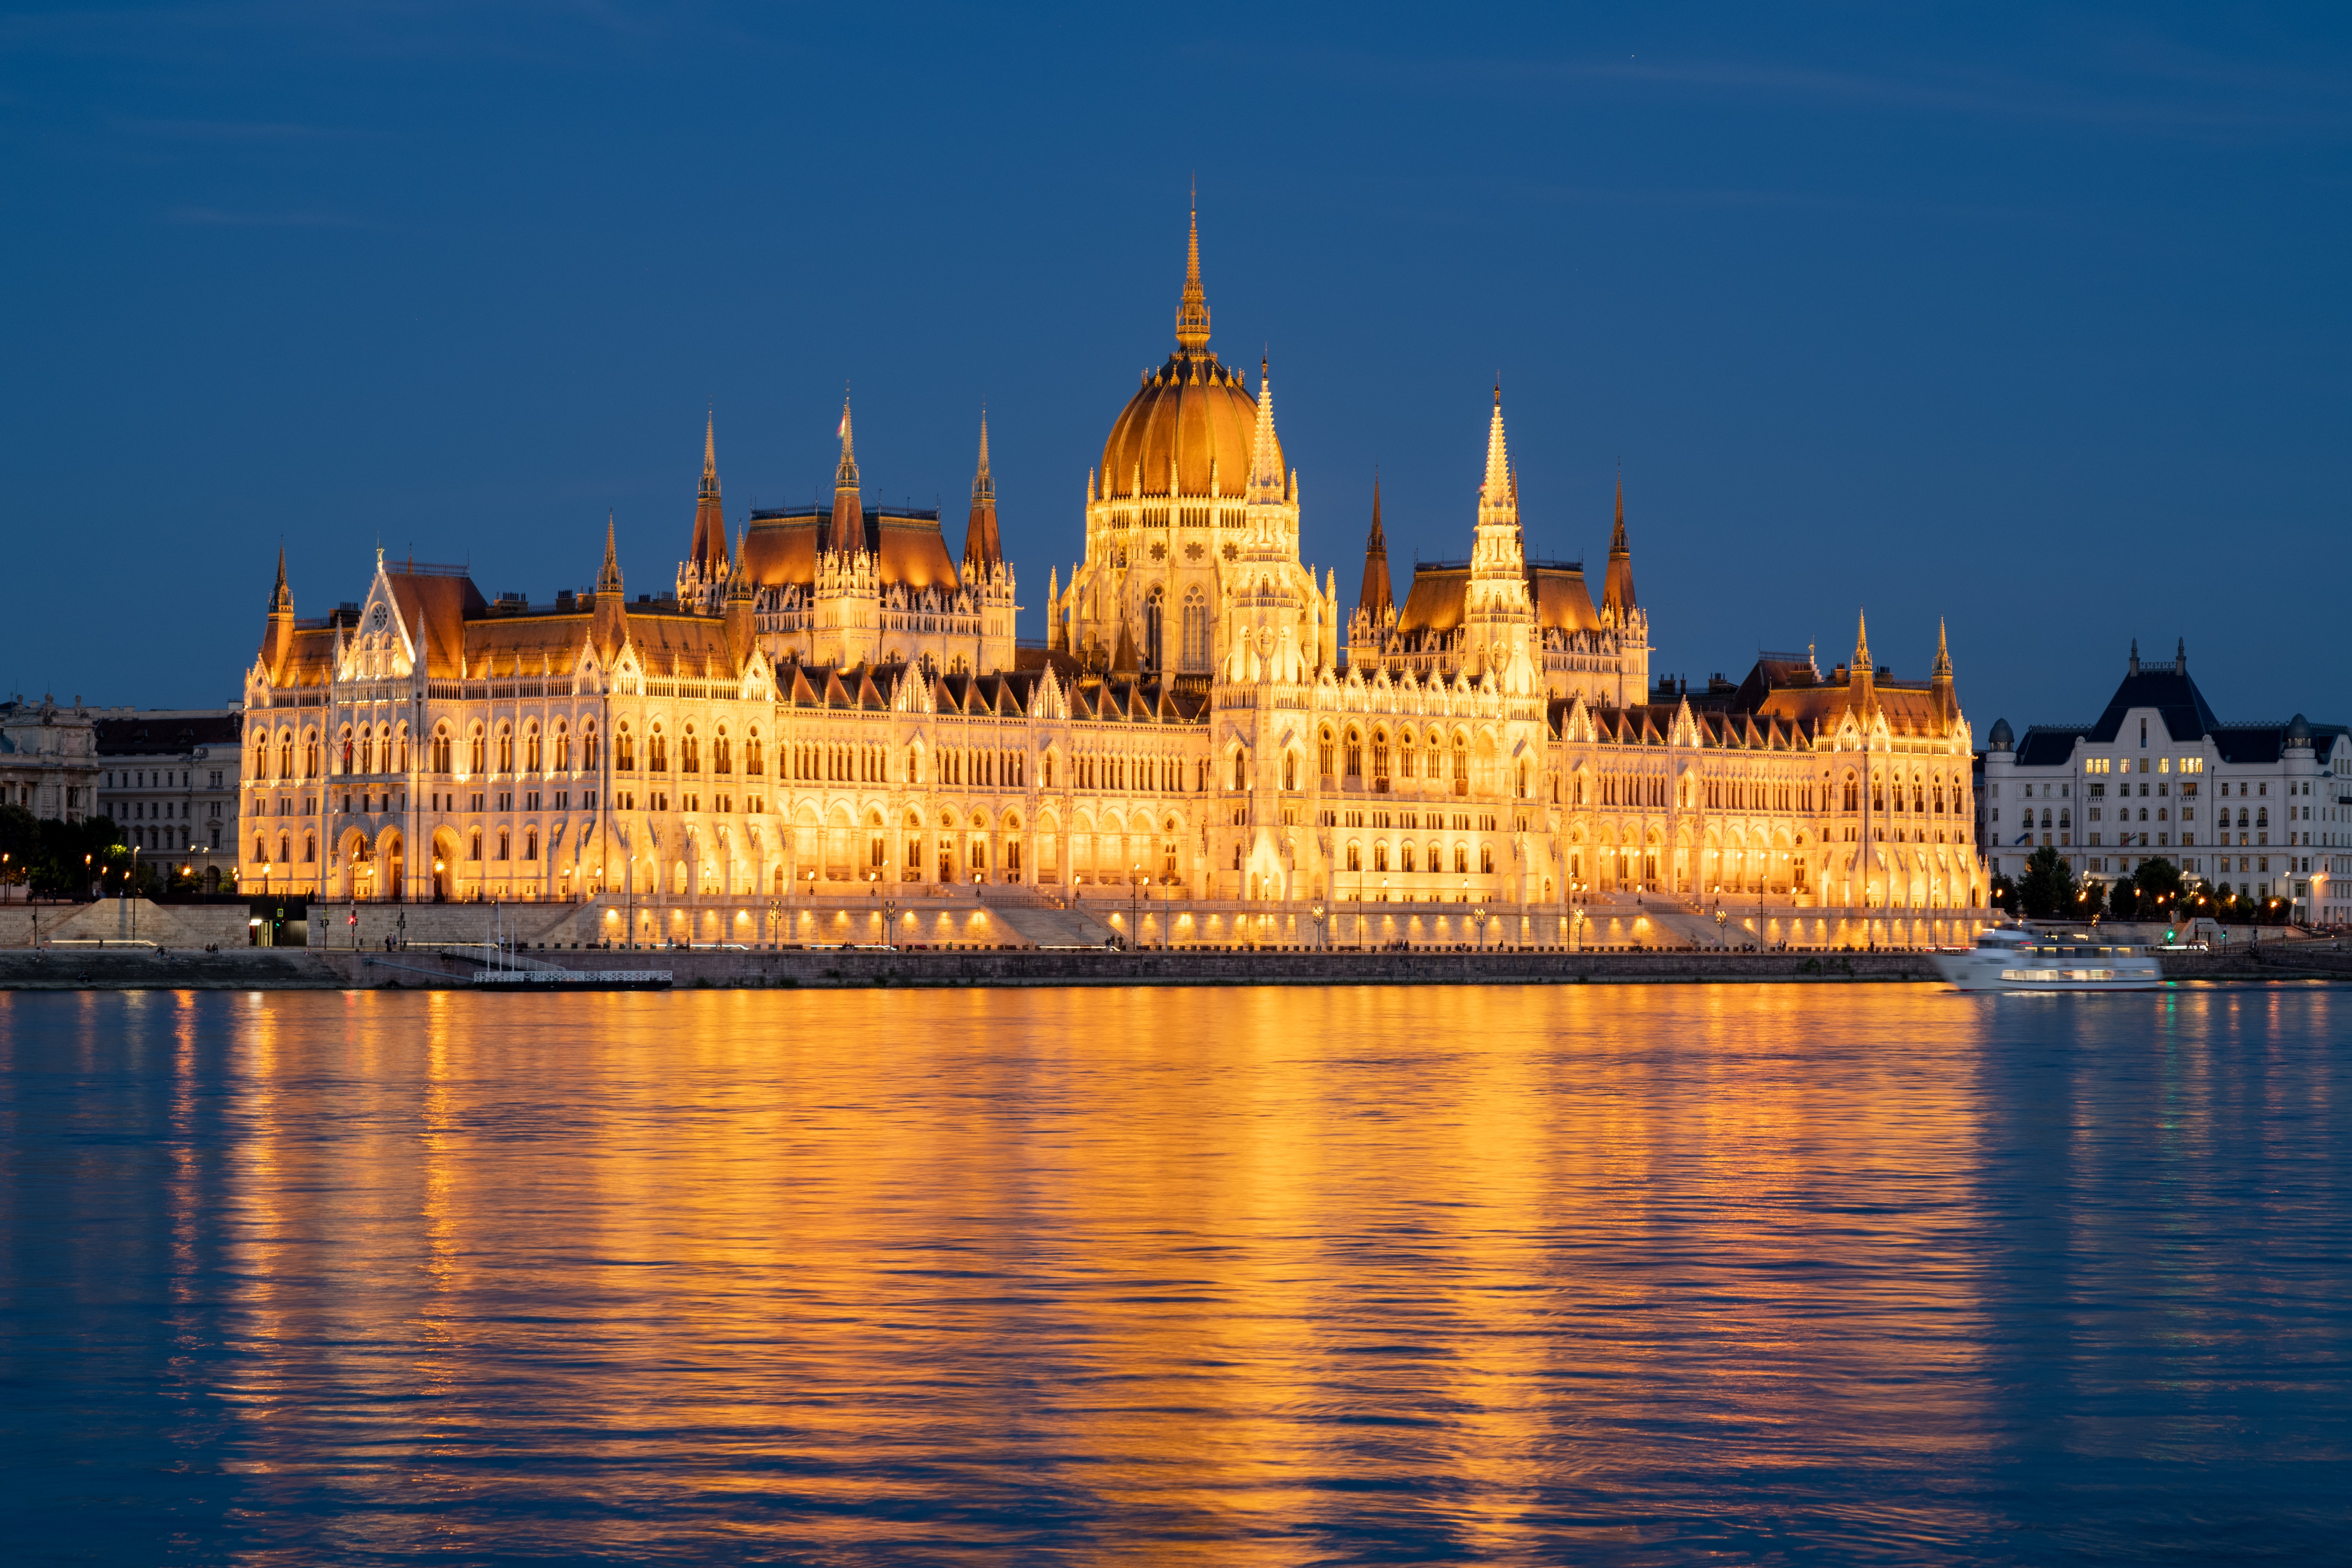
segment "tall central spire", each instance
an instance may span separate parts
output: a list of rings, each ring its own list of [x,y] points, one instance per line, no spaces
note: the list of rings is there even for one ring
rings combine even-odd
[[[1181,299],[1176,334],[1181,348],[1189,355],[1198,355],[1204,352],[1210,336],[1210,314],[1202,283],[1197,219],[1197,196],[1195,193],[1191,216],[1186,278]]]

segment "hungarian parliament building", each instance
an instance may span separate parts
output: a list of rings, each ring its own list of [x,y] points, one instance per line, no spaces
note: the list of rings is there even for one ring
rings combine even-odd
[[[486,599],[464,570],[378,558],[363,596],[319,619],[298,619],[281,552],[263,639],[247,678],[241,884],[340,903],[556,900],[600,906],[605,939],[771,942],[791,900],[963,899],[1160,909],[1162,939],[1301,930],[1297,919],[1427,918],[1632,915],[1970,911],[1985,904],[1987,875],[1972,847],[1971,743],[1940,632],[1926,679],[1896,679],[1859,631],[1852,658],[1824,672],[1812,656],[1762,656],[1742,680],[1651,681],[1650,616],[1637,600],[1621,485],[1597,606],[1580,563],[1528,558],[1499,388],[1494,394],[1464,557],[1416,564],[1401,599],[1393,595],[1377,492],[1353,602],[1301,561],[1302,486],[1279,438],[1267,365],[1251,381],[1213,353],[1194,224],[1171,353],[1128,397],[1086,482],[1084,558],[1045,590],[1042,637],[1021,637],[1016,572],[1003,554],[984,420],[961,550],[950,547],[937,512],[866,505],[845,405],[832,505],[753,511],[730,541],[709,426],[686,553],[659,594],[629,594],[611,520],[593,589]],[[1548,942],[1565,925],[1517,928]]]

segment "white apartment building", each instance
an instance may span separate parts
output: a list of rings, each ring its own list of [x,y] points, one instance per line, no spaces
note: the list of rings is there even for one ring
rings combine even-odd
[[[1990,871],[2018,878],[2035,847],[2058,847],[2079,878],[2112,881],[2148,859],[2161,857],[2219,889],[2292,900],[2297,920],[2333,925],[2352,920],[2352,733],[2343,725],[2311,724],[2301,713],[2286,721],[2226,725],[2216,718],[2188,673],[2184,645],[2168,665],[2143,665],[2134,642],[2127,673],[2096,723],[2031,727],[2020,740],[2004,719],[1994,722],[1984,761],[1985,851]]]

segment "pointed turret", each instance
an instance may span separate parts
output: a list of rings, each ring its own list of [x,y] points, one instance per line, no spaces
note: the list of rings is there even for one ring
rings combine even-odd
[[[624,579],[617,559],[614,514],[608,510],[608,528],[604,557],[597,582],[597,593],[600,597],[606,595],[618,595],[624,592]]]
[[[705,456],[698,494],[690,561],[708,584],[724,580],[727,569],[727,552],[719,484],[715,459],[715,412],[707,417]]]
[[[1946,626],[1939,617],[1938,642],[1930,675],[1931,705],[1938,726],[1938,733],[1948,733],[1958,715],[1952,665],[1948,652]]]
[[[1391,584],[1382,521],[1380,482],[1376,474],[1370,528],[1366,547],[1366,559],[1359,607],[1376,628],[1393,605]]]
[[[981,423],[978,463],[973,486],[963,554],[963,568],[967,580],[986,575],[1002,563],[1002,553],[989,453],[987,425],[984,407]]]
[[[607,534],[603,563],[598,577],[592,620],[592,638],[608,663],[627,638],[623,574],[617,560],[614,521],[608,510]]]
[[[1500,405],[1499,380],[1494,388],[1486,466],[1480,491],[1480,506],[1482,517],[1488,511],[1516,511],[1516,499]]]
[[[1210,335],[1210,314],[1202,283],[1197,217],[1197,197],[1195,194],[1190,219],[1186,276],[1180,300],[1176,334],[1181,350],[1189,356],[1199,356],[1204,353]]]
[[[1630,563],[1630,550],[1625,526],[1622,472],[1617,482],[1614,522],[1606,571],[1601,617],[1604,626],[1622,626],[1637,605]]]
[[[2128,673],[2136,677],[2141,672],[2136,637],[2131,640],[2128,668]]]
[[[846,395],[837,434],[842,447],[836,471],[835,501],[826,548],[838,553],[854,553],[865,551],[866,543],[858,470],[854,451],[854,438],[850,404]]]
[[[743,563],[744,535],[739,531],[734,564],[724,592],[722,613],[727,643],[733,666],[731,673],[739,676],[750,659],[754,645],[756,631],[756,592]]]
[[[2176,675],[2183,676],[2187,674],[2185,646],[2185,636],[2177,640],[2175,668]]]
[[[294,632],[294,607],[286,573],[283,542],[278,549],[275,584],[269,598],[264,641],[259,656],[274,684],[278,679],[286,658],[291,650]]]
[[[1279,446],[1276,437],[1270,385],[1269,362],[1262,358],[1250,475],[1245,498],[1249,504],[1278,504],[1286,499],[1286,485]]]
[[[1851,700],[1859,715],[1867,716],[1874,698],[1874,672],[1867,642],[1866,613],[1858,611],[1857,640],[1849,672]]]

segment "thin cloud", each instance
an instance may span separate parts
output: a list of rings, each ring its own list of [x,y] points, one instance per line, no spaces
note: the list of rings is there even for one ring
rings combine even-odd
[[[2059,121],[2178,134],[2260,133],[2338,136],[2352,132],[2352,81],[2322,73],[2223,67],[2200,58],[2150,56],[2141,69],[2101,87],[1979,72],[1854,71],[1734,59],[1518,59],[1471,58],[1409,63],[1361,55],[1335,58],[1346,68],[1412,84],[1486,88],[1569,83],[1633,92],[1654,90],[1973,117]],[[2191,99],[2180,89],[2189,82],[2213,89]]]
[[[181,206],[168,210],[163,216],[164,221],[175,224],[203,226],[383,230],[390,226],[348,215],[317,211],[260,212],[238,212],[205,206]]]

